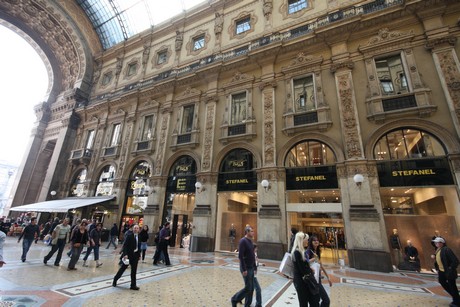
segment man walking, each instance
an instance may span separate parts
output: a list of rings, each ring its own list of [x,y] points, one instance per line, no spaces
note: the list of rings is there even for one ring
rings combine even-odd
[[[256,266],[256,262],[253,243],[252,240],[254,236],[254,229],[250,226],[246,226],[245,231],[245,236],[239,241],[239,245],[238,250],[239,250],[240,270],[245,284],[244,288],[235,294],[231,299],[232,307],[236,307],[238,302],[240,302],[245,298],[245,302],[244,306],[247,307],[251,306],[253,293],[254,289],[254,273]]]
[[[88,267],[87,263],[86,262],[90,254],[92,249],[94,253],[94,259],[96,262],[96,268],[98,268],[103,264],[99,262],[99,251],[101,239],[101,235],[102,223],[97,223],[95,228],[93,228],[89,234],[90,241],[89,239],[90,246],[87,250],[87,252],[84,258],[83,259],[83,267]]]
[[[459,263],[458,259],[451,249],[447,247],[444,238],[440,237],[436,237],[433,241],[437,248],[435,254],[435,266],[438,271],[438,280],[442,287],[453,297],[453,301],[448,305],[454,307],[460,307],[460,300],[459,291],[456,282],[457,276],[458,278],[457,269]]]
[[[109,248],[112,243],[113,245],[115,250],[117,248],[116,239],[118,236],[118,228],[116,223],[114,223],[110,231],[110,239],[108,244],[106,248],[107,249]]]
[[[138,262],[140,257],[140,247],[141,243],[138,237],[139,231],[139,226],[134,224],[132,232],[127,232],[127,236],[125,237],[121,256],[123,261],[119,270],[115,276],[113,280],[112,286],[115,287],[117,286],[117,282],[124,272],[129,265],[131,266],[131,282],[130,289],[135,290],[139,290],[139,288],[136,284],[136,278]],[[129,264],[126,264],[127,260],[129,260]]]
[[[52,233],[52,243],[51,241],[52,248],[50,252],[44,258],[44,264],[46,265],[49,260],[54,254],[57,250],[58,252],[53,266],[59,266],[63,251],[68,239],[70,231],[69,219],[65,218],[61,224],[57,225],[54,229]]]
[[[28,251],[34,240],[40,236],[40,232],[39,227],[36,223],[36,218],[32,216],[30,223],[25,227],[24,228],[18,240],[18,244],[23,237],[23,242],[22,247],[23,249],[21,258],[22,262],[25,262]]]
[[[158,265],[158,262],[160,258],[161,253],[163,253],[164,259],[167,266],[171,265],[168,252],[168,248],[169,240],[171,235],[170,226],[170,222],[166,222],[160,232],[159,239],[159,247],[156,251],[154,257],[153,265]]]

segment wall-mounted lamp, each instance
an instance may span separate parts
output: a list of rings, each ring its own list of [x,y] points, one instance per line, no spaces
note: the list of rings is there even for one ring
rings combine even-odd
[[[74,210],[73,208],[71,211],[72,214],[75,214],[76,212],[75,208]]]
[[[262,186],[265,190],[266,193],[270,188],[270,184],[268,180],[265,179],[261,181],[261,184]]]
[[[50,195],[54,197],[57,193],[57,192],[53,190],[53,191],[50,192]]]
[[[364,178],[362,174],[356,174],[353,178],[354,181],[358,187],[359,188],[360,188],[362,183],[364,180]]]
[[[195,184],[196,191],[199,193],[202,193],[200,192],[205,191],[205,187],[203,187],[202,183],[198,181]]]

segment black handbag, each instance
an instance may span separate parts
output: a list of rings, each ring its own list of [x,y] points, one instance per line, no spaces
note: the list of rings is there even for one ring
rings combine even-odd
[[[319,294],[319,285],[314,276],[315,275],[310,273],[303,276],[302,278],[307,287],[309,291],[312,295],[316,295]]]

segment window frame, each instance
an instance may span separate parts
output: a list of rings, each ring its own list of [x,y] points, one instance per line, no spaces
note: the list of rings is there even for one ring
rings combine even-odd
[[[247,118],[248,99],[248,95],[247,91],[243,91],[237,93],[231,94],[230,105],[230,118],[229,122],[230,126],[237,125],[245,123],[245,122]],[[236,97],[241,95],[244,95],[244,113],[243,115],[239,114],[238,115],[238,117],[243,117],[240,119],[235,119],[235,115],[234,110],[235,101],[240,98]],[[240,112],[242,111],[238,112],[238,113],[242,113]]]
[[[404,58],[400,52],[381,56],[377,56],[373,59],[374,65],[382,96],[389,96],[394,95],[409,94],[413,92],[411,84],[408,79],[409,75],[410,75],[405,62]],[[396,65],[391,66],[388,62],[397,58],[399,59],[399,63]],[[401,69],[392,71],[392,67],[396,67],[398,65],[402,68]],[[400,80],[399,83],[401,86],[398,85],[398,80]],[[386,62],[386,65],[381,65]],[[384,74],[386,69],[386,74]]]
[[[235,35],[239,35],[249,31],[251,30],[251,16],[249,15],[235,21]]]
[[[119,139],[121,136],[121,123],[115,123],[114,125],[113,123],[112,129],[110,141],[109,147],[115,147],[119,145]]]
[[[197,51],[201,50],[205,48],[206,44],[205,34],[203,33],[193,38],[192,41],[193,46],[192,51]],[[197,46],[198,43],[200,47],[198,49]]]
[[[150,115],[148,115],[144,116],[143,124],[142,126],[142,130],[140,138],[141,141],[148,141],[152,139],[153,137],[153,133],[154,115],[152,114]]]
[[[315,81],[315,76],[312,74],[307,74],[309,75],[300,76],[292,79],[292,90],[294,102],[294,107],[295,113],[300,113],[305,112],[314,111],[318,109],[317,100],[316,86]],[[303,81],[303,91],[307,96],[304,100],[303,106],[299,103],[297,103],[297,90],[296,82],[303,80],[308,80],[308,84],[312,88],[311,95],[308,95],[308,90],[307,92],[305,86],[307,83]],[[312,107],[310,108],[308,107],[309,103],[308,102],[313,99]]]
[[[166,63],[168,59],[168,51],[166,50],[161,50],[157,52],[157,58],[156,63],[157,65],[161,65]]]
[[[85,149],[92,149],[93,145],[94,145],[95,135],[95,130],[93,129],[89,130],[88,129],[87,135],[85,147]]]
[[[193,130],[194,121],[195,113],[195,104],[189,104],[182,107],[181,123],[180,128],[179,135],[190,134]],[[191,110],[193,111],[190,113],[186,111]]]
[[[308,0],[287,0],[287,7],[288,15],[291,15],[308,8]]]

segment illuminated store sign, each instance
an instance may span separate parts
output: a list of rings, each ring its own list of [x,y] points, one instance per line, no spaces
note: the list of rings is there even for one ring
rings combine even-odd
[[[167,187],[167,191],[173,193],[195,193],[195,190],[196,176],[192,175],[194,176],[171,176],[168,178]]]
[[[435,158],[431,159],[403,160],[396,161],[378,162],[377,166],[380,184],[381,187],[410,186],[422,186],[445,185],[453,185],[454,183],[449,164],[446,158]]]
[[[250,190],[253,191],[257,190],[257,179],[256,175],[254,171],[246,171],[242,172],[223,173],[219,174],[218,185],[218,191],[246,191]]]
[[[317,166],[319,167],[296,168],[292,168],[286,169],[286,190],[297,190],[320,189],[325,189],[338,188],[338,183],[336,170],[336,166]]]

